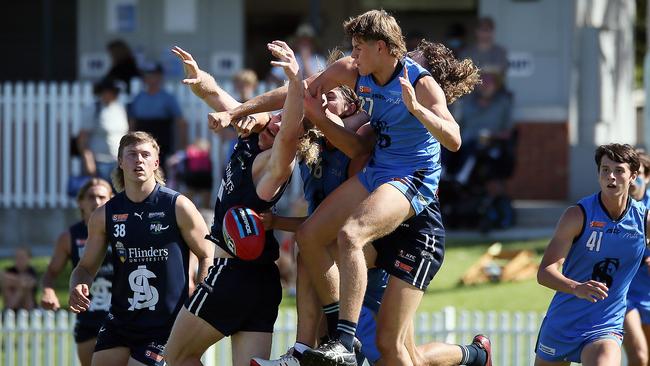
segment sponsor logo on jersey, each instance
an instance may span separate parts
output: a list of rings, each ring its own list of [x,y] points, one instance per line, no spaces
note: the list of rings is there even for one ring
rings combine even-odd
[[[621,230],[619,229],[614,228],[610,228],[606,230],[606,233],[610,234],[614,234],[616,235],[620,234]]]
[[[169,250],[166,248],[155,248],[151,245],[148,249],[136,248],[128,248],[128,259],[129,263],[144,262],[158,262],[167,260],[169,255]]]
[[[114,214],[112,217],[112,221],[115,222],[123,222],[127,221],[129,214],[127,213],[125,214]]]
[[[410,253],[404,252],[403,250],[399,250],[399,252],[398,256],[404,259],[414,262],[416,261],[416,256]]]
[[[413,267],[403,263],[398,260],[396,260],[394,264],[395,268],[397,268],[407,273],[410,273],[413,269]]]
[[[155,235],[161,234],[171,226],[169,225],[163,226],[162,223],[158,222],[154,222],[150,223],[150,232]]]
[[[362,93],[371,93],[372,91],[372,89],[370,87],[366,86],[359,86],[359,92]]]
[[[139,217],[141,221],[143,218],[143,216],[144,212],[139,213],[135,212],[134,211],[134,216]]]
[[[124,244],[119,241],[115,244],[115,246],[118,257],[123,264],[126,260],[126,250],[124,246]]]
[[[148,217],[149,219],[154,218],[164,218],[165,216],[165,212],[161,212],[163,211],[159,212],[152,212],[148,213]]]
[[[163,361],[162,360],[163,358],[164,357],[159,354],[156,353],[149,350],[148,349],[145,353],[145,356],[157,362]]]
[[[604,228],[606,224],[605,222],[597,221],[591,221],[590,227],[595,228]]]
[[[544,353],[554,356],[556,353],[556,349],[542,344],[543,343],[539,343],[538,346],[538,350],[539,350]]]

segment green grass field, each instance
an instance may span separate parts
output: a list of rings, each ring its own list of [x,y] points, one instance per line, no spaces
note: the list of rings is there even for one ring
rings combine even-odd
[[[493,283],[467,287],[458,285],[461,276],[486,250],[491,242],[451,242],[447,243],[446,254],[443,266],[429,287],[420,306],[419,311],[432,311],[439,310],[447,306],[453,306],[459,309],[474,310],[524,311],[545,311],[554,292],[537,284],[535,279],[512,283]],[[536,252],[539,261],[548,240],[538,240],[536,241],[521,241],[504,243],[504,249],[530,249]],[[63,307],[67,306],[68,297],[67,287],[71,266],[69,265],[56,282],[59,299]],[[49,259],[48,257],[35,257],[32,262],[40,276],[44,273]],[[282,307],[290,307],[295,306],[295,297],[284,296]],[[0,268],[5,268],[10,265],[11,259],[0,259]],[[0,309],[2,304],[0,300]]]

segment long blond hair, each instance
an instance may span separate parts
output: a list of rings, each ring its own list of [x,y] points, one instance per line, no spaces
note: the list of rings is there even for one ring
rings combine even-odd
[[[120,141],[118,152],[118,162],[122,160],[124,148],[130,145],[145,143],[151,143],[159,158],[160,155],[160,149],[159,145],[153,136],[146,132],[140,131],[132,131],[123,136]],[[118,192],[124,191],[124,172],[118,165],[111,175],[113,185]],[[154,175],[156,182],[163,186],[165,185],[164,175],[160,166],[155,170]]]

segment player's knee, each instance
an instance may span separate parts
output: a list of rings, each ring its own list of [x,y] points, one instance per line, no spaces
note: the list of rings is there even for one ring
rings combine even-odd
[[[345,225],[339,232],[337,236],[337,241],[339,248],[348,249],[363,249],[363,239],[360,234],[360,228],[353,224],[349,225]]]
[[[388,355],[395,355],[401,351],[401,346],[397,334],[387,331],[382,330],[378,327],[376,337],[376,344],[379,351],[383,359]]]
[[[301,251],[309,250],[312,246],[314,242],[310,241],[311,238],[309,234],[309,229],[308,225],[301,225],[296,232],[295,235],[296,242],[298,246]]]

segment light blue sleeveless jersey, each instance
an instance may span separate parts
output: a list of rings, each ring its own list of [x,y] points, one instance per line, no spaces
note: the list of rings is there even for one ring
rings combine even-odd
[[[628,294],[628,310],[632,310],[633,308],[637,308],[641,316],[642,324],[650,324],[650,275],[648,267],[642,263],[639,267],[637,272],[630,286]],[[650,208],[650,195],[648,191],[646,191],[645,195],[639,202],[644,205],[646,209]],[[644,257],[650,256],[650,250],[646,249]]]
[[[436,171],[436,186],[440,175],[440,144],[428,131],[417,118],[409,112],[402,100],[402,93],[399,77],[403,75],[403,67],[407,67],[410,81],[414,86],[421,77],[430,76],[429,72],[407,56],[398,63],[395,72],[387,83],[382,86],[376,84],[372,75],[360,76],[357,81],[356,91],[362,103],[362,107],[370,116],[370,122],[375,132],[377,139],[373,154],[368,166],[398,171],[405,171],[411,174],[418,169],[434,167]]]
[[[627,209],[619,220],[611,219],[601,203],[600,192],[579,201],[578,206],[582,208],[585,218],[582,232],[572,245],[563,266],[563,275],[578,282],[593,280],[605,283],[609,287],[608,297],[604,300],[592,303],[567,293],[557,292],[552,300],[547,313],[545,325],[567,337],[583,337],[591,333],[606,329],[622,329],[626,306],[626,299],[628,288],[640,264],[645,248],[645,231],[646,209],[642,203],[629,199]]]
[[[318,162],[312,166],[308,166],[304,161],[300,161],[299,166],[301,177],[303,181],[303,185],[304,197],[308,204],[308,214],[311,215],[324,199],[348,178],[348,167],[351,159],[338,149],[327,149],[325,140],[321,139],[319,143],[322,147]]]

